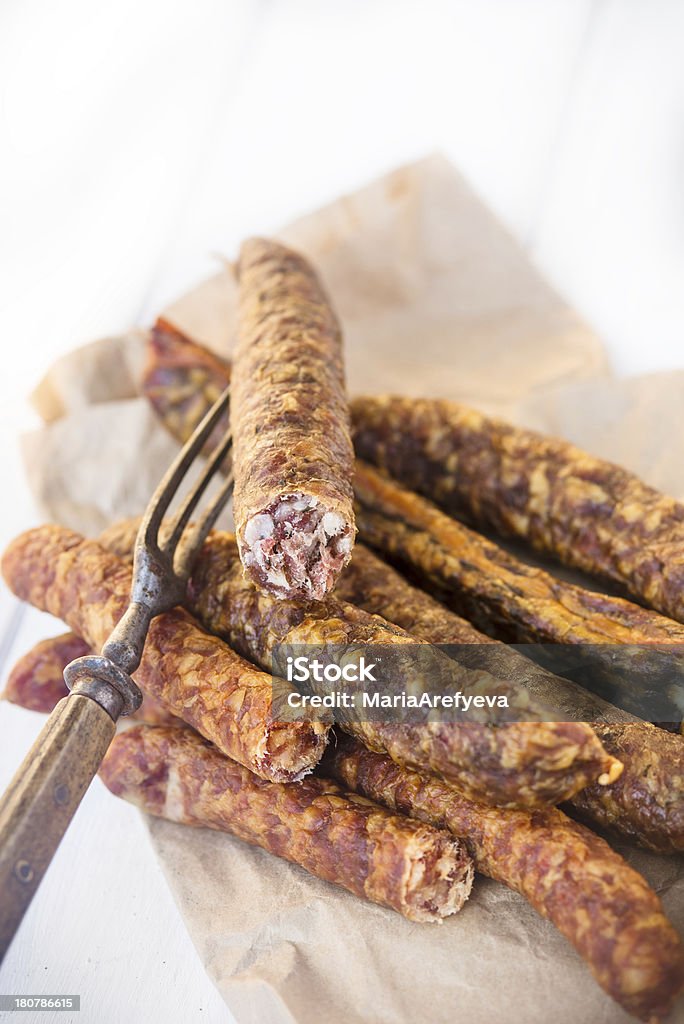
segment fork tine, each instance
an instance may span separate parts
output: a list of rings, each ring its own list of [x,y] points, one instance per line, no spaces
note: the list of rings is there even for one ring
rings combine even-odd
[[[227,387],[205,416],[171,464],[154,493],[141,523],[135,547],[145,544],[159,551],[158,536],[159,528],[166,512],[185,474],[203,447],[222,416],[228,410],[230,391]]]
[[[192,525],[181,540],[173,557],[173,567],[176,574],[183,578],[188,576],[195,557],[222,510],[225,506],[232,492],[233,486],[233,475],[231,470],[227,475],[221,487],[206,509],[202,518]]]
[[[209,459],[200,477],[185,499],[181,507],[170,525],[170,532],[160,547],[163,552],[170,555],[177,545],[191,515],[212,479],[225,460],[232,446],[232,435],[228,433]]]

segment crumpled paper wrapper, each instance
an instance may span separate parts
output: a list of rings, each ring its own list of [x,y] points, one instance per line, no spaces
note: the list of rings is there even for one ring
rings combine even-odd
[[[345,331],[349,388],[352,393],[388,391],[450,397],[566,437],[596,453],[622,462],[665,491],[684,497],[684,462],[672,440],[683,426],[684,372],[620,381],[611,378],[601,342],[535,271],[528,259],[445,160],[434,156],[398,171],[284,229],[278,235],[313,259],[333,298]],[[615,1024],[632,1020],[600,990],[568,943],[518,895],[479,875],[465,910],[438,926],[412,924],[391,911],[373,906],[231,837],[149,819],[150,834],[185,921],[207,969],[240,1024],[317,1024],[321,1019],[390,1024],[468,1020],[476,1024],[545,1024],[552,1015],[556,1024]],[[152,417],[136,386],[144,355],[143,335],[135,332],[96,343],[59,360],[32,396],[47,426],[23,439],[27,475],[45,516],[95,535],[108,521],[140,512],[176,447]],[[172,305],[164,315],[192,336],[223,354],[230,351],[235,328],[235,284],[228,266]],[[621,846],[621,851],[655,885],[675,925],[684,931],[684,862]],[[669,1019],[684,1022],[681,1007]]]

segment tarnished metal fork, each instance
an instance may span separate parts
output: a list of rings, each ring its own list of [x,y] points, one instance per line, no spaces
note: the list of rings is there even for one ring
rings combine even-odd
[[[212,479],[225,464],[233,442],[228,430],[209,456],[204,469],[167,526],[167,513],[189,470],[228,411],[229,394],[227,389],[211,408],[165,474],[146,509],[136,540],[130,605],[98,655],[86,656],[70,663],[63,674],[70,693],[58,703],[0,801],[0,962],[6,951],[75,812],[100,765],[114,735],[118,718],[136,712],[143,696],[130,675],[139,667],[151,619],[183,602],[194,559],[232,492],[232,473],[227,473],[217,492],[200,515],[194,515]]]

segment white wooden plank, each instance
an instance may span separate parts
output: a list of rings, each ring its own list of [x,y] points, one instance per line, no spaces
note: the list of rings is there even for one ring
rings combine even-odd
[[[646,5],[635,0],[606,0],[598,5],[562,137],[555,156],[553,177],[532,250],[540,265],[605,337],[618,370],[632,372],[680,367],[684,356],[684,290],[681,283],[684,258],[681,188],[682,174],[681,115],[684,104],[684,6],[676,0],[654,0]]]
[[[452,159],[520,237],[525,237],[536,213],[539,193],[590,9],[589,0],[493,0],[481,5],[467,0],[352,0],[343,4],[322,4],[314,0],[276,0],[237,90],[216,127],[215,147],[193,192],[169,250],[169,261],[145,310],[149,317],[197,278],[215,269],[211,253],[233,254],[242,236],[268,231],[402,163],[439,148]]]

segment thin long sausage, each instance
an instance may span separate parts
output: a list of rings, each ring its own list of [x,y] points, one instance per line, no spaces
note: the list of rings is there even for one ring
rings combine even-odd
[[[68,692],[63,676],[63,670],[69,662],[91,653],[90,646],[73,633],[70,632],[43,640],[19,658],[9,673],[2,697],[10,702],[28,709],[46,713],[50,712]]]
[[[438,922],[459,910],[469,895],[473,878],[472,861],[462,844],[448,833],[395,814],[363,798],[347,792],[330,780],[313,776],[297,783],[271,783],[258,778],[189,730],[137,726],[116,736],[99,773],[110,790],[149,813],[175,822],[227,832],[301,866],[318,877],[341,886],[359,896],[391,908],[416,922]]]
[[[160,420],[172,436],[182,444],[188,439],[209,408],[230,383],[232,364],[189,338],[168,322],[159,319],[150,333],[147,348],[147,360],[141,383],[142,392],[149,401]],[[229,426],[229,417],[217,428],[223,432]]]
[[[230,364],[204,347],[193,342],[165,320],[159,319],[151,330],[147,350],[147,361],[140,384],[143,392],[171,434],[183,443],[192,433],[203,417],[230,382]],[[228,417],[221,423],[207,443],[208,450],[228,428]]]
[[[660,901],[642,877],[600,838],[553,807],[531,812],[495,808],[469,800],[448,784],[403,769],[388,758],[371,752],[350,738],[343,738],[330,744],[321,768],[345,786],[396,811],[416,817],[462,838],[473,858],[477,870],[521,893],[542,916],[548,917],[584,958],[598,983],[630,1013],[648,1022],[666,1014],[684,985],[684,953],[680,939],[665,916]]]
[[[252,239],[243,244],[238,264],[239,300],[238,341],[234,357],[231,386],[231,425],[233,434],[234,514],[241,561],[257,585],[280,597],[304,596],[319,599],[332,588],[342,566],[349,560],[355,535],[351,478],[353,459],[339,324],[317,277],[303,257],[270,240]]]
[[[684,505],[646,485],[636,475],[621,467],[588,454],[565,441],[520,428],[448,401],[384,397],[356,398],[351,409],[357,455],[384,468],[405,485],[436,502],[447,511],[510,536],[518,537],[569,565],[624,585],[631,594],[667,615],[684,622]]]
[[[617,758],[624,759],[625,769],[611,787],[611,795],[606,795],[603,788],[593,785],[572,797],[573,810],[590,823],[615,830],[644,846],[660,853],[684,852],[684,740],[681,735],[669,733],[641,721],[620,725],[596,724],[595,729],[605,748]]]
[[[63,675],[65,668],[71,661],[92,653],[92,648],[73,633],[69,632],[40,642],[22,656],[10,671],[4,692],[2,696],[10,702],[25,708],[48,714],[66,694],[67,690]],[[151,725],[178,725],[180,720],[169,712],[160,702],[147,693],[135,715],[135,720]]]
[[[321,722],[277,722],[272,720],[273,680],[240,657],[219,639],[204,632],[185,610],[176,609],[152,620],[141,664],[135,675],[142,689],[217,745],[221,751],[264,778],[274,781],[298,779],[313,768],[322,755],[328,730]],[[59,526],[43,526],[23,534],[11,543],[1,562],[6,582],[17,596],[63,620],[94,649],[100,649],[127,607],[131,581],[131,567],[95,543]]]

